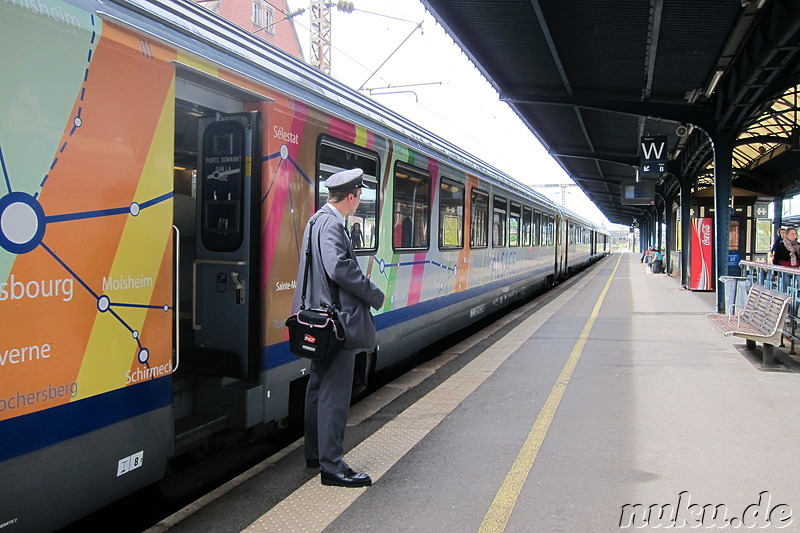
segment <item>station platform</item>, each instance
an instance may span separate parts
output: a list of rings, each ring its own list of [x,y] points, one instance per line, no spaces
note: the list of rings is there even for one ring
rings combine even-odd
[[[770,526],[760,530],[800,531],[800,364],[783,349],[777,349],[778,368],[762,368],[759,353],[747,353],[743,339],[726,338],[703,318],[714,309],[715,294],[690,292],[666,275],[646,274],[638,254],[616,253],[393,382],[352,407],[346,441],[348,464],[373,476],[373,487],[356,489],[321,487],[318,471],[305,468],[301,440],[221,488],[151,528],[147,533],[220,532],[539,532],[616,531],[622,528]]]

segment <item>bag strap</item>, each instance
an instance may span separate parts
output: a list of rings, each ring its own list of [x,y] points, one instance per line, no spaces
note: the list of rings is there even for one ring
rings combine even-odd
[[[338,311],[341,307],[339,300],[339,287],[327,274],[325,271],[325,277],[329,287],[329,291],[331,295],[332,304]],[[318,234],[318,249],[322,250],[321,249],[321,235]]]
[[[302,284],[301,303],[300,308],[301,310],[305,309],[305,303],[307,291],[307,283],[309,275],[312,255],[311,247],[312,245],[312,238],[313,226],[316,221],[317,215],[316,213],[309,222],[308,240],[305,255],[306,255],[305,260],[303,280]]]
[[[312,239],[313,227],[316,222],[318,217],[321,216],[319,212],[313,216],[309,222],[308,242],[307,244],[305,264],[302,288],[300,310],[305,309],[305,303],[307,291],[307,285],[310,272],[310,267],[312,259]],[[339,296],[339,287],[331,280],[329,276],[325,273],[332,299],[332,304],[336,309],[340,309]],[[318,248],[321,249],[320,237],[318,234]]]

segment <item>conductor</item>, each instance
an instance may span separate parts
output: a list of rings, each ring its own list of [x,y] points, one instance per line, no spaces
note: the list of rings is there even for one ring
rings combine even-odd
[[[372,480],[367,474],[354,471],[343,459],[343,443],[352,390],[355,356],[356,352],[373,348],[376,342],[376,331],[370,307],[377,309],[383,305],[385,294],[362,271],[356,259],[352,244],[345,231],[345,217],[355,213],[359,205],[362,189],[365,185],[361,168],[334,173],[324,182],[329,193],[327,203],[313,215],[311,267],[307,299],[311,307],[338,302],[338,314],[347,338],[342,347],[334,356],[322,361],[312,361],[305,403],[305,456],[307,468],[320,468],[322,485],[349,487],[371,486]],[[297,280],[302,278],[305,266],[305,254],[301,254]],[[301,295],[297,290],[293,305],[293,314],[299,310]],[[308,242],[309,225],[307,223],[302,242]]]

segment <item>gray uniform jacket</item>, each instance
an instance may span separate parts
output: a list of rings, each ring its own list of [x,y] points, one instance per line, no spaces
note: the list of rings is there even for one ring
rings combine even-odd
[[[354,349],[371,349],[376,345],[375,324],[369,308],[379,309],[383,305],[385,294],[364,275],[356,259],[352,244],[343,227],[334,213],[335,208],[329,204],[325,204],[317,213],[312,236],[312,261],[309,275],[305,306],[309,308],[332,303],[331,291],[334,284],[339,287],[339,318],[344,328],[346,336],[343,348]],[[308,241],[309,224],[307,224],[303,236],[295,297],[291,313],[295,313],[300,309],[303,279]]]

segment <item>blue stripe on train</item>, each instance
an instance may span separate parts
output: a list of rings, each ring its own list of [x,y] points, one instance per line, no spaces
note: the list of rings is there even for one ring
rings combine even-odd
[[[99,395],[0,422],[0,461],[19,456],[171,404],[171,377],[161,377]],[[525,274],[496,281],[486,285],[421,302],[415,305],[376,315],[376,326],[381,330],[424,315],[529,277]],[[296,356],[289,351],[288,341],[262,349],[262,364],[265,369],[272,369],[296,360]]]
[[[523,280],[527,278],[541,280],[552,271],[545,268],[532,274],[528,273],[491,282],[481,286],[424,301],[411,306],[407,306],[375,316],[376,327],[379,331],[413,319],[417,319],[425,315],[483,294]],[[299,358],[290,352],[288,341],[261,348],[261,370],[270,370],[295,361]],[[476,302],[477,306],[481,302]]]
[[[2,461],[37,450],[171,404],[171,377],[167,376],[143,382],[92,397],[6,420],[0,422],[0,461]]]

